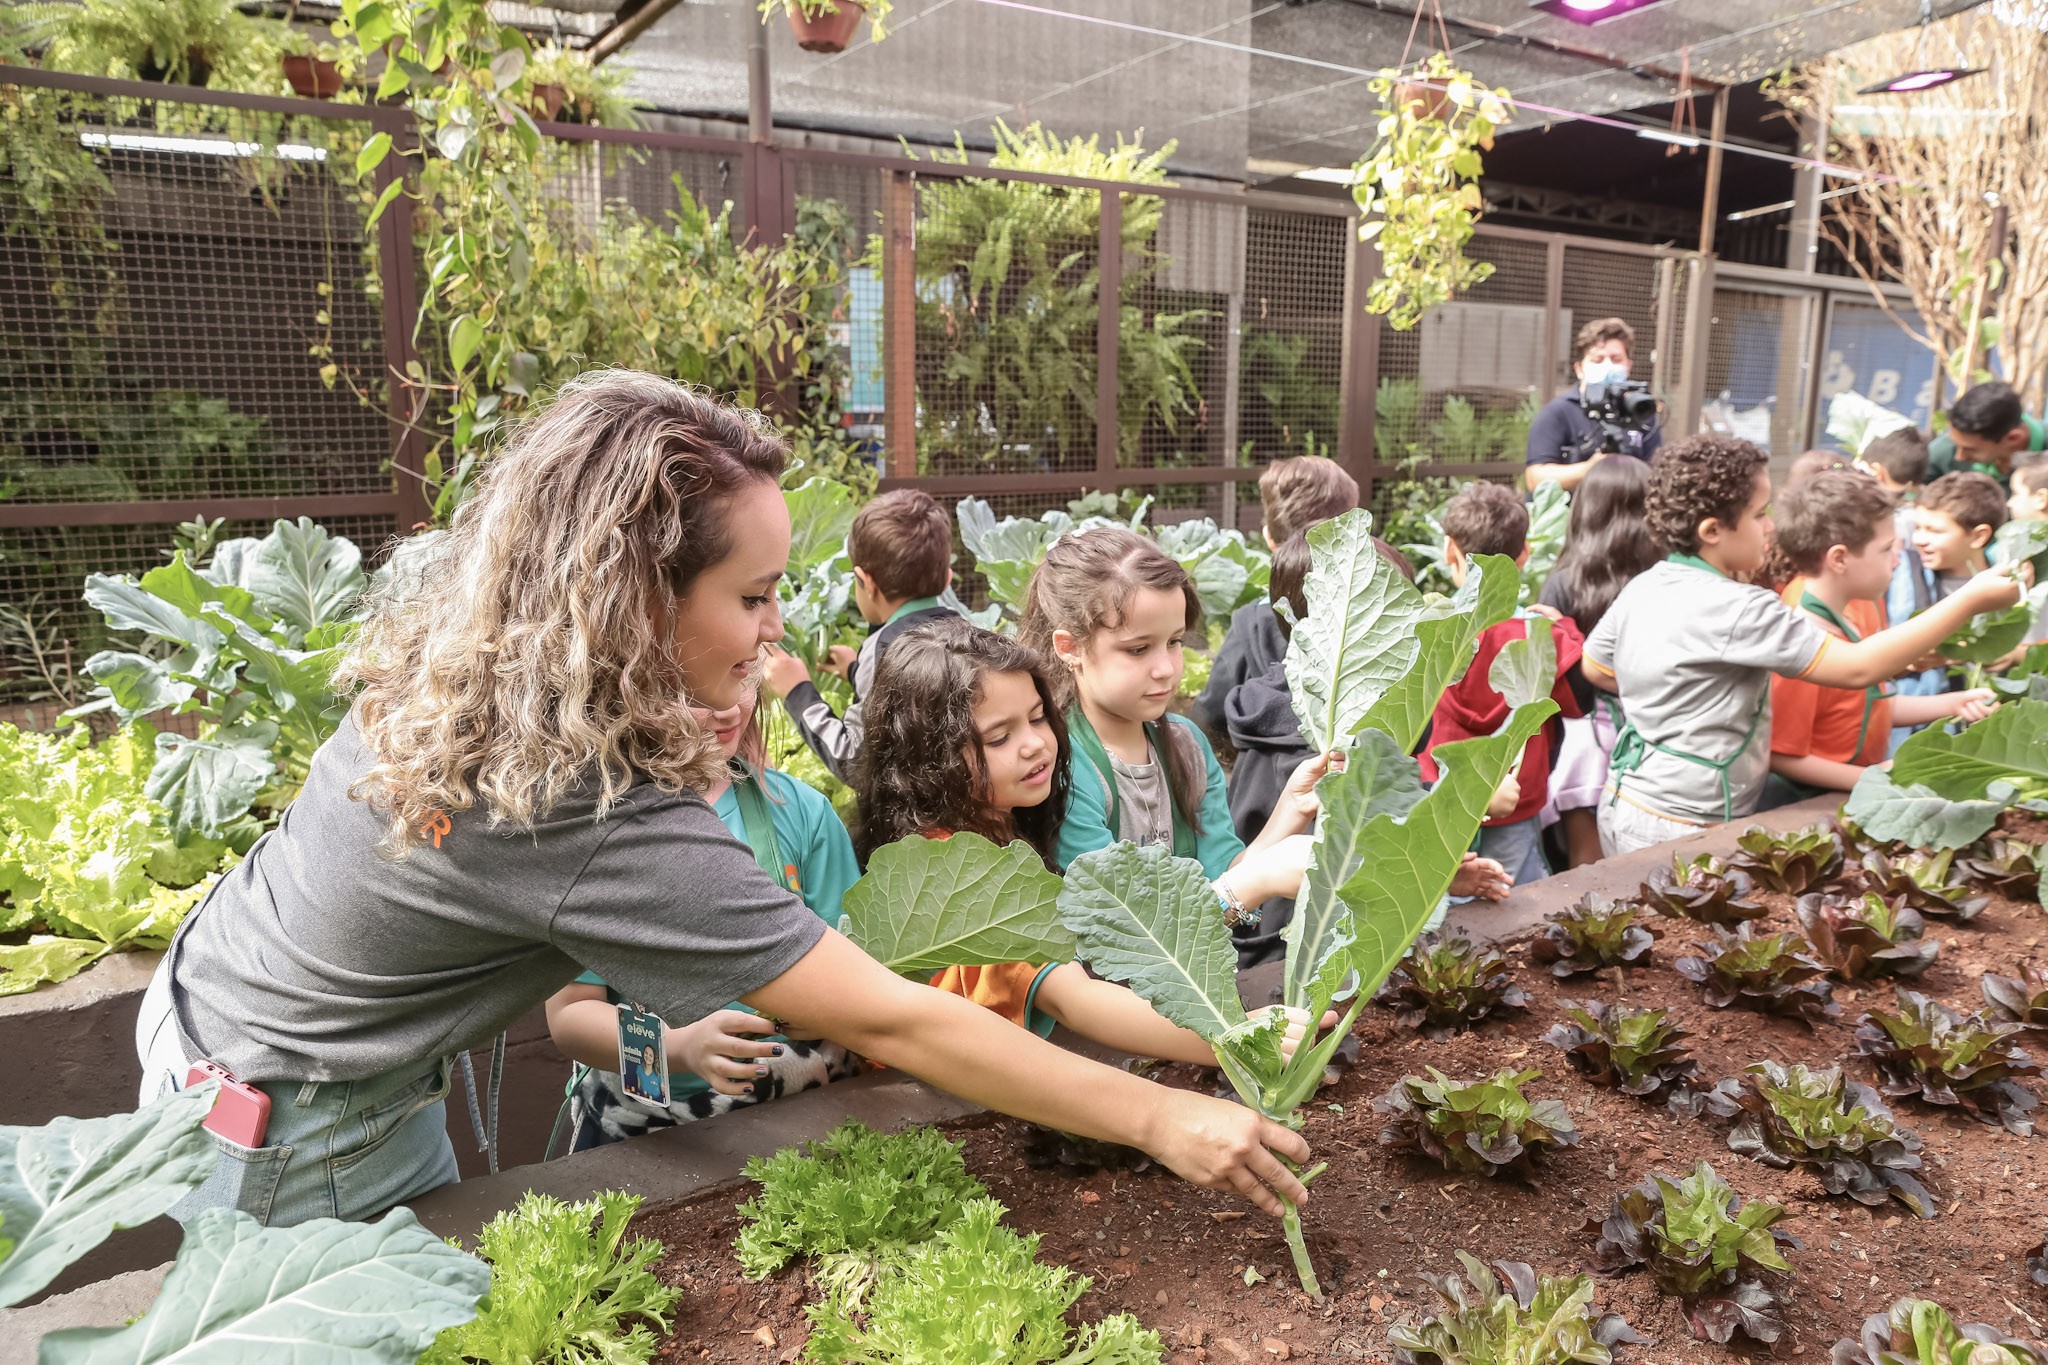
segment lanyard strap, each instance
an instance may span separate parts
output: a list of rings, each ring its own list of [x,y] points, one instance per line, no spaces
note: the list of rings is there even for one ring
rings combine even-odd
[[[1732,763],[1745,754],[1756,733],[1766,707],[1760,704],[1753,715],[1746,733],[1735,751],[1725,759],[1717,761],[1649,740],[1642,735],[1630,718],[1623,721],[1610,761],[1610,769],[1617,774],[1610,805],[1619,801],[1621,777],[1640,768],[1652,750],[1713,770],[1717,775],[1724,806],[1723,822],[1732,821],[1732,790],[1728,770]]]
[[[1846,619],[1808,589],[1802,589],[1800,604],[1802,608],[1832,625],[1852,644],[1861,642],[1861,635]],[[1865,689],[1863,713],[1856,741],[1848,762],[1854,764],[1860,756],[1877,701],[1892,696],[1894,690],[1890,681],[1882,681]]]
[[[1067,714],[1069,737],[1075,748],[1090,760],[1101,776],[1108,794],[1107,825],[1113,840],[1121,839],[1121,798],[1116,774],[1106,747],[1077,701]],[[1167,805],[1172,828],[1174,856],[1192,859],[1198,857],[1195,833],[1185,825],[1175,802],[1168,776]],[[1167,776],[1164,742],[1160,727],[1164,722],[1146,722],[1143,727],[1155,763],[1161,765],[1162,778]]]
[[[784,861],[775,830],[769,801],[760,776],[743,760],[735,758],[731,762],[733,775],[732,789],[741,813],[747,840],[758,864],[786,889],[801,894],[797,869]]]

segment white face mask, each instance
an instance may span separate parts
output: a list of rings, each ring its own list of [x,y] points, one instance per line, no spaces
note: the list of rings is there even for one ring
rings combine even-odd
[[[1581,364],[1580,371],[1582,385],[1589,386],[1611,380],[1625,380],[1629,371],[1626,363],[1607,361],[1588,361]]]

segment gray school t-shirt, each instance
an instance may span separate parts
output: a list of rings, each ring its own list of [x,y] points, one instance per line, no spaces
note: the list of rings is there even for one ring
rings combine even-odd
[[[385,818],[347,791],[370,764],[351,719],[318,751],[302,794],[179,930],[166,961],[189,1061],[209,1056],[247,1082],[355,1080],[481,1045],[587,968],[664,1019],[698,1019],[779,976],[809,951],[826,928],[816,914],[767,875],[701,797],[637,782],[600,822],[589,794],[566,799],[529,831],[491,827],[481,809],[454,814],[445,832],[395,861],[378,854]]]
[[[1118,838],[1142,847],[1157,844],[1172,845],[1173,839],[1171,793],[1164,767],[1154,754],[1151,762],[1140,765],[1129,764],[1110,754],[1111,766],[1116,775],[1120,808]]]
[[[1646,740],[1717,762],[1741,751],[1727,769],[1735,817],[1753,813],[1769,766],[1769,685],[1773,673],[1795,678],[1811,670],[1830,638],[1812,619],[1788,606],[1765,588],[1736,583],[1710,570],[1664,561],[1628,582],[1586,643],[1585,657],[1615,674],[1628,719]],[[1697,823],[1716,823],[1725,818],[1721,785],[1712,769],[1651,749],[1638,769],[1618,778],[1621,798],[1660,816]]]

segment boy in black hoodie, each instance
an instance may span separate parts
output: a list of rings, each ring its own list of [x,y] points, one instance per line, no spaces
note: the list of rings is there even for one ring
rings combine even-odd
[[[842,718],[821,695],[802,660],[778,648],[772,648],[763,671],[764,684],[773,695],[782,699],[800,734],[834,776],[848,782],[862,742],[862,701],[871,689],[883,651],[894,638],[918,626],[955,615],[938,601],[951,583],[952,531],[945,510],[920,490],[898,490],[875,497],[855,516],[846,543],[855,583],[854,602],[871,629],[857,653],[846,646],[834,646],[830,669],[849,680],[855,697]]]
[[[1275,552],[1290,539],[1313,525],[1358,507],[1359,491],[1356,480],[1334,461],[1317,455],[1277,460],[1268,465],[1259,480],[1266,544]],[[1212,735],[1226,730],[1225,701],[1233,689],[1283,659],[1288,641],[1269,602],[1252,602],[1236,610],[1203,691],[1191,703],[1191,714]]]

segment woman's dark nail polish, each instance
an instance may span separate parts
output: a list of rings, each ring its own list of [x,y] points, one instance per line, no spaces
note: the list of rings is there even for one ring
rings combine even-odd
[[[781,1045],[773,1045],[772,1049],[771,1056],[778,1057],[784,1055],[784,1047]]]

